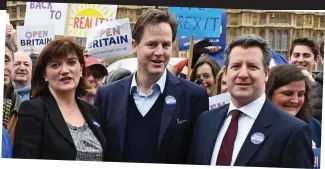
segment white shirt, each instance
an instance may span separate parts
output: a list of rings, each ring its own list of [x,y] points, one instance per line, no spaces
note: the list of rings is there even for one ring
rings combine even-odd
[[[227,130],[231,120],[232,116],[230,113],[232,110],[237,109],[241,111],[240,115],[238,119],[238,130],[234,145],[233,153],[232,155],[231,166],[233,166],[235,162],[239,152],[251,129],[265,102],[266,98],[265,94],[259,97],[259,98],[245,106],[240,108],[235,107],[235,106],[231,100],[230,101],[229,110],[228,108],[227,116],[219,131],[215,144],[211,160],[211,165],[215,166],[217,160],[220,147],[224,136]]]
[[[143,117],[147,114],[158,98],[161,93],[163,93],[164,90],[167,77],[167,73],[166,68],[163,74],[157,82],[151,86],[151,92],[147,95],[141,91],[139,87],[137,85],[136,77],[136,73],[134,73],[133,78],[131,84],[130,90],[130,94],[133,94],[133,98],[137,107],[139,111],[142,115]]]

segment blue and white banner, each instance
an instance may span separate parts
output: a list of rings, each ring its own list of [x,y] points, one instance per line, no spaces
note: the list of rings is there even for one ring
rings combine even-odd
[[[220,37],[221,32],[222,10],[223,9],[213,8],[202,8],[182,7],[169,7],[167,12],[173,13],[176,17],[178,21],[178,26],[177,35],[178,37],[183,36],[189,36],[193,35],[196,37],[212,37],[216,38]]]

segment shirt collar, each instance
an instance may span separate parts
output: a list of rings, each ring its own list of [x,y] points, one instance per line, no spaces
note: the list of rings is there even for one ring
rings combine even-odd
[[[163,75],[158,79],[158,81],[151,86],[151,90],[153,87],[153,86],[157,84],[159,87],[162,94],[163,92],[165,87],[167,76],[167,72],[165,68]],[[133,75],[130,89],[130,94],[132,94],[132,90],[135,86],[137,89],[138,85],[137,87],[136,76],[137,72],[136,71]]]
[[[252,102],[240,108],[238,108],[234,105],[232,101],[230,100],[229,108],[227,113],[227,117],[229,115],[230,111],[237,109],[254,119],[256,119],[264,104],[266,100],[266,96],[264,92],[263,95],[259,97],[259,98]]]

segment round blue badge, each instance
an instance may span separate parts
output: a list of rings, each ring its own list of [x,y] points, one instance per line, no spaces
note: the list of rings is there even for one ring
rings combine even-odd
[[[165,99],[166,104],[169,106],[175,106],[176,104],[176,99],[172,96],[167,96]]]
[[[264,134],[259,132],[255,133],[251,136],[251,142],[254,144],[259,144],[263,142],[265,137],[264,138]]]

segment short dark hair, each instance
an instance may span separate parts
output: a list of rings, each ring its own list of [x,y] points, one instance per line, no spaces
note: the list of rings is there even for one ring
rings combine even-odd
[[[14,59],[14,48],[10,41],[9,40],[5,40],[5,47],[8,48],[11,53],[12,57],[13,61]]]
[[[254,47],[258,47],[262,50],[263,54],[263,63],[264,69],[268,68],[270,64],[271,58],[271,49],[268,43],[262,38],[256,35],[252,34],[247,34],[239,37],[230,42],[230,43],[226,49],[225,52],[225,67],[227,68],[229,64],[229,57],[232,50],[234,48],[238,46],[240,46],[244,48]]]
[[[46,67],[51,60],[56,57],[67,57],[70,53],[75,53],[82,67],[82,75],[83,75],[80,80],[76,90],[76,97],[85,95],[87,91],[88,85],[87,85],[84,77],[86,72],[85,65],[85,63],[83,55],[83,50],[81,46],[72,39],[70,38],[64,37],[64,38],[51,41],[48,45],[46,45],[40,53],[33,71],[31,83],[32,88],[31,95],[34,98],[38,96],[46,96],[51,95],[50,91],[49,90],[48,85],[43,76],[44,72],[46,71]]]
[[[220,70],[221,69],[219,64],[212,58],[211,58],[208,56],[204,54],[202,54],[199,59],[198,61],[195,65],[192,72],[190,77],[190,81],[194,82],[196,79],[197,72],[198,68],[202,66],[204,64],[208,64],[210,67],[216,84],[216,76],[217,74]]]
[[[133,29],[132,36],[136,43],[138,43],[140,42],[144,32],[144,28],[150,26],[152,26],[158,24],[162,22],[168,23],[171,27],[172,31],[172,41],[174,42],[176,35],[178,23],[175,16],[167,11],[163,11],[158,9],[149,9],[139,17]]]
[[[305,81],[306,88],[305,93],[305,99],[303,104],[301,108],[298,112],[296,116],[298,118],[303,120],[307,120],[312,117],[313,111],[310,94],[311,90],[310,83],[308,79],[296,65],[288,64],[281,64],[283,65],[278,65],[272,68],[270,72],[269,78],[266,84],[266,94],[268,98],[271,98],[274,93],[275,90],[292,82],[299,81]]]
[[[295,47],[299,45],[301,45],[306,46],[310,48],[314,56],[315,61],[319,53],[319,49],[315,41],[312,40],[307,38],[298,38],[293,41],[289,52],[291,58],[291,56]]]

